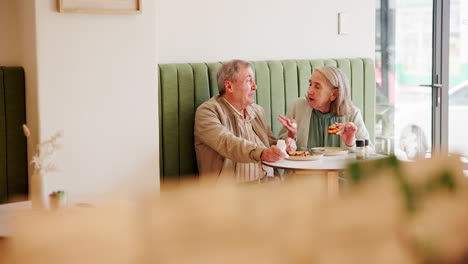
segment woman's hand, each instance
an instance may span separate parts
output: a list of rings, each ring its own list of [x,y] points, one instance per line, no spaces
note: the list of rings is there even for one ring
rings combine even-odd
[[[297,149],[296,141],[293,139],[289,137],[285,139],[286,147],[286,151],[289,153],[296,151]]]
[[[297,122],[293,119],[291,120],[286,117],[280,114],[278,119],[283,126],[288,130],[288,137],[294,139],[296,138],[297,132]]]
[[[355,135],[357,131],[357,128],[355,124],[351,122],[346,122],[348,123],[341,124],[337,124],[337,127],[342,131],[340,134],[341,139],[343,140],[346,145],[350,147],[354,145],[355,143]]]

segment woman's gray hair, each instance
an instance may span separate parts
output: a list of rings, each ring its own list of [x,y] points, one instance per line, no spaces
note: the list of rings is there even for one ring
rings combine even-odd
[[[249,62],[241,60],[232,60],[223,64],[219,70],[218,69],[217,78],[217,83],[220,96],[221,94],[222,96],[225,92],[225,87],[224,82],[227,80],[233,82],[237,80],[240,67],[240,66],[247,67],[251,68],[252,64]]]
[[[344,72],[339,69],[335,67],[329,66],[324,66],[316,69],[315,70],[321,73],[335,89],[339,89],[338,90],[337,98],[331,102],[331,110],[335,116],[340,117],[348,114],[352,112],[353,106],[350,95],[350,89],[349,80]]]

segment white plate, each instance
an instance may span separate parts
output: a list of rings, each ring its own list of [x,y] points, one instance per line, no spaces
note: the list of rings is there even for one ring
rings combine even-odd
[[[300,161],[311,161],[320,159],[323,155],[312,155],[310,156],[290,156],[284,159],[287,159],[285,160]]]
[[[320,153],[324,155],[325,156],[336,156],[345,155],[348,153],[348,149],[344,148],[336,147],[316,147],[318,148],[313,148],[311,149],[315,152],[313,153]]]

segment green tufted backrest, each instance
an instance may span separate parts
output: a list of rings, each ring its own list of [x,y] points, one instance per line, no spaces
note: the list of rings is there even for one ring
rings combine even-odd
[[[195,111],[199,105],[218,93],[216,74],[222,63],[212,63],[159,64],[159,121],[160,143],[160,170],[161,180],[172,179],[179,179],[187,175],[193,175],[197,173],[193,131]],[[375,109],[375,78],[373,61],[369,59],[332,59],[328,60],[295,60],[273,61],[252,61],[257,86],[256,95],[256,103],[263,107],[274,134],[278,135],[282,125],[277,120],[277,115],[285,113],[289,104],[295,99],[304,95],[308,88],[308,81],[313,70],[318,67],[326,65],[338,67],[346,73],[350,80],[352,101],[361,110],[372,141],[374,137]]]
[[[19,67],[0,67],[0,203],[6,202],[18,196],[27,200],[28,188],[28,174],[26,138],[23,133],[22,124],[26,123],[25,102],[25,80],[23,68]]]

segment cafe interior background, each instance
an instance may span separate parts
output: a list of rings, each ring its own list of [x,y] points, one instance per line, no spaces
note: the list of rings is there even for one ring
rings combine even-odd
[[[468,156],[468,140],[465,135],[468,105],[468,3],[463,0],[365,0],[345,1],[294,0],[288,1],[248,0],[228,1],[141,0],[142,13],[136,14],[58,13],[56,0],[0,0],[0,66],[22,66],[25,73],[26,121],[31,133],[27,141],[28,159],[30,164],[37,144],[46,140],[58,131],[63,131],[63,146],[54,158],[60,170],[47,175],[47,187],[52,190],[65,190],[69,200],[91,205],[109,195],[118,194],[127,201],[136,201],[143,193],[160,193],[158,89],[158,64],[225,61],[236,58],[252,61],[271,60],[362,58],[374,58],[376,82],[376,102],[375,147],[379,154],[394,155],[401,160],[431,157],[434,153],[447,152]],[[344,35],[339,32],[339,26],[347,28]],[[113,222],[103,217],[103,223]],[[345,15],[340,23],[340,13]],[[117,246],[128,247],[124,243]]]

